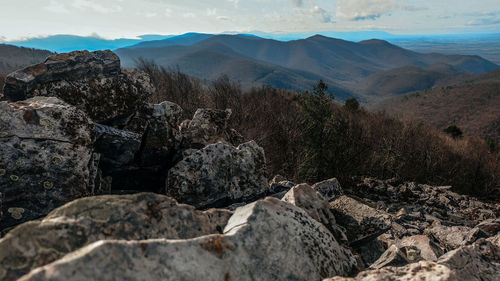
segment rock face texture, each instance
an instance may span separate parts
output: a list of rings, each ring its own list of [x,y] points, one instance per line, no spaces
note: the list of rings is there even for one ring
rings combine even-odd
[[[312,219],[302,210],[289,204],[272,198],[250,204],[235,211],[224,231],[224,235],[212,235],[184,241],[160,240],[151,240],[131,242],[115,241],[101,241],[88,246],[56,262],[33,271],[19,280],[121,280],[126,279],[145,280],[320,280],[328,275],[348,275],[356,265],[356,261],[347,249],[342,248],[322,225]]]
[[[4,96],[11,101],[18,101],[37,96],[48,96],[57,97],[87,113],[92,120],[99,122],[129,113],[145,105],[153,90],[148,76],[142,72],[134,70],[128,71],[121,71],[119,57],[109,50],[92,52],[84,51],[78,51],[50,56],[45,62],[19,70],[7,76],[4,88]]]
[[[225,205],[229,202],[249,200],[265,193],[267,188],[266,170],[264,150],[252,141],[240,145],[236,148],[221,142],[207,146],[195,152],[178,163],[170,170],[168,175],[166,193],[181,202],[200,207]]]
[[[15,280],[34,268],[45,265],[62,257],[66,254],[97,241],[115,239],[136,240],[160,238],[173,239],[188,239],[204,235],[221,233],[233,212],[213,209],[204,212],[195,210],[193,206],[179,204],[173,199],[165,196],[148,193],[141,193],[132,195],[109,195],[85,198],[74,201],[55,210],[42,220],[30,222],[22,225],[9,232],[0,242],[0,280]]]
[[[93,125],[89,118],[81,111],[53,97],[36,97],[28,100],[12,103],[0,102],[0,225],[1,229],[43,216],[56,207],[80,197],[91,195],[99,188],[95,181],[97,167],[93,166]]]

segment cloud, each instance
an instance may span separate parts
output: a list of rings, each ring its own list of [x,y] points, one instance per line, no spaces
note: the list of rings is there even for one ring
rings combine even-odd
[[[122,9],[122,7],[118,5],[110,5],[104,6],[97,2],[89,0],[73,0],[72,7],[83,10],[89,10],[100,13],[105,14],[111,13],[114,12],[120,12]]]
[[[303,7],[304,4],[303,0],[290,0],[293,6],[296,7]]]
[[[328,23],[333,22],[332,17],[327,11],[322,8],[319,7],[319,6],[315,6],[311,8],[311,12],[314,14],[318,17],[319,17],[320,21],[324,23]]]
[[[182,16],[185,18],[194,18],[197,16],[193,13],[184,13]]]
[[[62,4],[54,0],[51,0],[49,5],[43,8],[46,10],[50,12],[56,13],[65,14],[69,13],[69,10]]]
[[[391,14],[392,11],[396,10],[417,11],[421,10],[425,10],[426,8],[416,6],[391,0],[338,0],[336,8],[336,16],[340,18],[353,21],[368,20],[374,20],[384,15]]]
[[[214,9],[207,8],[206,11],[206,15],[209,16],[215,16],[217,13],[217,8],[212,8]]]
[[[294,8],[295,15],[304,18],[314,18],[318,21],[322,23],[332,23],[333,21],[332,16],[329,12],[318,5],[317,4],[316,0],[310,0],[306,2],[305,0],[291,0],[291,4],[292,4]]]

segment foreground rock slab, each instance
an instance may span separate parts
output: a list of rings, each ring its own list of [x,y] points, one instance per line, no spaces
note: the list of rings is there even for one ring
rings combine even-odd
[[[233,212],[213,209],[204,212],[195,210],[192,206],[177,203],[173,198],[150,193],[141,193],[133,195],[109,195],[85,198],[74,201],[53,211],[44,220],[28,222],[17,227],[8,233],[0,242],[0,280],[15,280],[28,272],[32,269],[52,262],[75,250],[97,241],[114,239],[137,240],[157,238],[180,239],[187,239],[209,234],[221,233]]]
[[[13,103],[0,102],[0,230],[23,222],[43,216],[58,206],[80,197],[93,194],[98,188],[95,184],[94,180],[97,168],[94,162],[92,149],[93,139],[93,125],[90,119],[81,111],[53,97],[36,97],[25,101]]]
[[[181,202],[193,205],[199,208],[210,206],[228,206],[234,203],[249,200],[265,193],[267,189],[266,168],[266,162],[264,152],[253,140],[240,145],[236,148],[221,142],[204,147],[181,161],[169,170],[167,182],[166,194]]]
[[[356,265],[355,259],[349,251],[339,245],[327,229],[307,215],[303,210],[274,198],[267,198],[237,209],[225,229],[224,235],[211,235],[188,240],[167,240],[163,239],[139,241],[103,241],[97,242],[71,254],[56,262],[32,271],[19,280],[179,280],[205,280],[209,281],[232,280],[319,280],[328,276],[351,274]]]

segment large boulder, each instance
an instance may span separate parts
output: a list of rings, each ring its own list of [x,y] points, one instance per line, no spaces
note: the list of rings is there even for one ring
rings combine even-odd
[[[15,280],[28,272],[32,269],[50,263],[79,248],[97,241],[114,239],[135,240],[159,238],[176,239],[188,239],[204,235],[221,233],[232,214],[230,211],[213,209],[203,212],[195,210],[193,206],[179,204],[173,199],[165,196],[148,193],[142,193],[133,195],[111,195],[92,197],[77,200],[67,204],[55,210],[42,220],[29,222],[23,224],[10,231],[0,242],[0,280]]]
[[[264,152],[253,140],[240,145],[236,148],[221,142],[204,147],[185,158],[169,170],[166,188],[166,193],[181,202],[193,205],[200,208],[211,206],[227,206],[237,202],[252,200],[265,193],[267,189],[266,168],[266,162]]]
[[[83,112],[53,97],[36,97],[25,101],[12,103],[0,102],[0,225],[1,229],[43,216],[55,208],[69,201],[98,192],[100,187],[96,180],[97,170],[92,147],[94,140],[92,122]]]
[[[489,236],[477,228],[471,229],[470,227],[462,226],[450,226],[444,225],[436,221],[432,226],[426,229],[426,234],[438,241],[441,246],[448,250],[452,250],[456,249],[461,246],[471,244],[475,241],[480,238],[485,238]]]
[[[347,276],[356,268],[356,261],[348,250],[340,246],[327,229],[307,215],[305,211],[292,205],[273,198],[267,198],[237,209],[225,228],[224,235],[211,235],[188,240],[168,240],[162,239],[125,242],[113,240],[96,242],[53,263],[32,271],[20,280],[148,280],[205,280],[209,281],[232,280],[318,280],[334,275]]]
[[[69,53],[57,54],[49,57],[42,63],[24,68],[8,75],[5,82],[4,97],[11,101],[18,101],[37,96],[48,96],[57,97],[87,113],[96,123],[123,115],[128,114],[145,105],[153,90],[149,78],[145,73],[135,70],[121,71],[120,66],[120,61],[117,55],[108,50],[95,52],[81,51],[76,51]]]

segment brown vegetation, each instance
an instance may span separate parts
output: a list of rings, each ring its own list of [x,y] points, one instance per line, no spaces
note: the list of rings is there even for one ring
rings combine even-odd
[[[0,97],[3,93],[3,89],[5,82],[5,81],[7,74],[0,71]]]
[[[425,123],[438,129],[442,130],[452,125],[458,126],[463,132],[464,136],[472,136],[500,140],[500,117],[498,109],[500,108],[500,71],[497,70],[484,75],[479,76],[479,79],[464,82],[452,86],[440,87],[414,93],[388,101],[378,106],[377,109],[385,110],[390,114],[400,118],[410,119]]]
[[[178,103],[186,110],[187,118],[199,107],[232,108],[233,114],[231,126],[243,134],[246,139],[254,139],[265,149],[269,164],[270,173],[282,175],[297,182],[307,181],[313,182],[332,177],[337,177],[345,184],[349,184],[350,179],[357,176],[371,176],[381,178],[395,178],[437,185],[452,185],[458,190],[469,194],[491,196],[500,189],[500,155],[490,151],[483,140],[473,138],[453,139],[441,132],[416,122],[398,120],[381,113],[371,113],[364,110],[350,110],[314,93],[297,93],[266,87],[254,88],[243,93],[238,84],[233,83],[224,77],[207,86],[197,80],[176,71],[168,71],[146,61],[140,61],[138,65],[152,76],[157,91],[152,102],[167,100]],[[324,105],[317,109],[314,104]],[[317,113],[323,117],[317,118]]]

